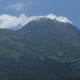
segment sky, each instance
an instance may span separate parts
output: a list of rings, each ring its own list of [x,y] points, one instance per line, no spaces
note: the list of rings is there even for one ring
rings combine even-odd
[[[6,17],[6,21],[7,21],[7,18],[9,22],[8,16],[9,17],[13,20],[15,20],[14,18],[15,16],[16,20],[18,20],[16,16],[18,16],[18,17],[20,21],[19,20],[19,24],[23,18],[26,20],[25,17],[24,13],[25,14],[28,16],[41,16],[50,14],[54,14],[58,16],[63,16],[67,17],[71,20],[73,24],[79,28],[80,28],[80,0],[0,0],[0,21],[4,20]],[[6,22],[4,22],[6,23],[8,22]],[[1,24],[0,26],[2,26]]]

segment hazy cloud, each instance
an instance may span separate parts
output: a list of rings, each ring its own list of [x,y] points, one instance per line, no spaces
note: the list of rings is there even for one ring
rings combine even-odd
[[[8,5],[5,9],[16,10],[17,11],[21,11],[28,7],[29,7],[33,4],[30,2],[25,2],[27,3],[23,2],[19,2],[17,3]]]
[[[6,29],[4,28],[11,29],[18,29],[22,27],[26,24],[27,24],[32,21],[34,21],[32,20],[38,21],[42,18],[47,18],[53,20],[54,20],[65,23],[72,23],[68,18],[61,16],[57,16],[53,14],[49,14],[44,16],[26,16],[26,14],[21,14],[18,16],[14,16],[6,14],[2,14],[1,16],[0,14],[0,28]]]

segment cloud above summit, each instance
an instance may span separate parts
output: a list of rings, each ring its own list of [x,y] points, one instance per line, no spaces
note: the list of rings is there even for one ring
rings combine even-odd
[[[7,5],[5,9],[7,10],[11,9],[10,10],[22,11],[26,8],[31,6],[32,4],[32,2],[25,2],[27,3],[23,2],[19,2],[17,3],[9,4],[8,7]]]
[[[18,16],[15,16],[7,14],[4,14],[0,15],[0,28],[5,29],[18,29],[22,27],[26,24],[28,24],[30,22],[36,20],[34,21],[38,21],[42,18],[45,18],[58,21],[59,22],[68,23],[72,23],[68,18],[61,16],[57,16],[53,14],[50,14],[42,16],[27,16],[27,15],[23,13]]]
[[[49,14],[45,16],[47,17],[45,18],[48,18],[54,20],[55,19],[57,21],[65,23],[72,23],[71,20],[70,21],[67,17],[61,16],[57,16],[53,14]]]

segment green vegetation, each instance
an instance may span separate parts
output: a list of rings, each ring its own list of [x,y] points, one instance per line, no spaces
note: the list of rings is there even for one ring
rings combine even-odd
[[[79,30],[72,25],[70,24],[65,24],[48,20],[42,19],[44,20],[42,20],[38,22],[33,21],[27,25],[26,25],[21,29],[16,31],[6,30],[0,30],[0,80],[80,80],[80,30]]]

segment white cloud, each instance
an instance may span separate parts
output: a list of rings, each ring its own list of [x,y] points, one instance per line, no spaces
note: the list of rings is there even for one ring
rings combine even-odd
[[[4,15],[0,15],[0,28],[5,29],[5,28],[8,29],[12,29],[17,27],[18,28],[26,24],[27,22],[27,18],[25,14],[21,14],[19,17],[15,16],[13,16],[6,14],[2,14]]]
[[[17,11],[21,11],[28,7],[29,7],[33,4],[30,2],[25,2],[27,3],[23,2],[19,2],[17,3],[8,5],[5,9],[8,9],[13,10],[13,9]]]
[[[2,14],[1,16],[0,14],[0,28],[5,29],[5,28],[8,29],[18,29],[25,25],[26,24],[27,24],[32,21],[34,21],[32,20],[38,21],[42,18],[47,18],[53,20],[54,20],[65,23],[71,23],[71,22],[68,18],[61,16],[59,16],[59,17],[53,14],[49,14],[44,16],[29,16],[31,17],[27,16],[25,15],[27,14],[21,14],[18,16],[14,16],[6,14]]]
[[[57,16],[53,14],[49,14],[45,16],[48,18],[54,20],[54,19],[60,22],[67,23],[72,23],[67,17],[61,16]]]

